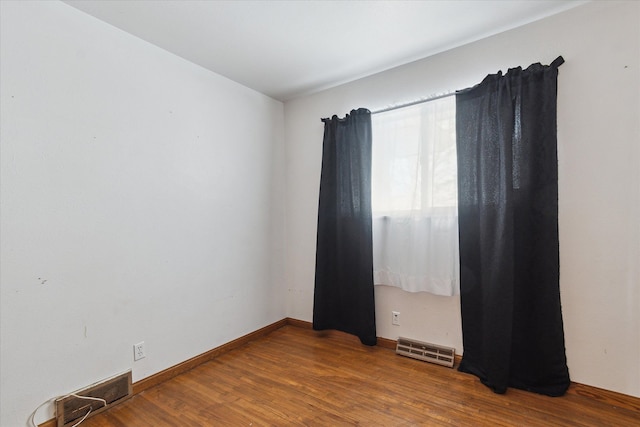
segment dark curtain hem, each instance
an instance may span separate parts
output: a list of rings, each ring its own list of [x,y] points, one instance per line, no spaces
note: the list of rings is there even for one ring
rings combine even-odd
[[[543,384],[533,384],[515,379],[510,379],[506,386],[499,386],[489,381],[486,375],[481,369],[465,360],[464,356],[458,368],[458,371],[474,375],[486,386],[492,390],[497,394],[505,394],[507,390],[507,386],[518,389],[552,397],[559,397],[564,395],[570,386],[570,382],[568,376],[562,375],[554,380],[550,380]]]

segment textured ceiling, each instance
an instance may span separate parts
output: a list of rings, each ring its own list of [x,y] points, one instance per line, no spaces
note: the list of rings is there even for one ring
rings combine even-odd
[[[69,0],[66,3],[99,19],[190,61],[251,88],[283,101],[341,84],[410,62],[519,26],[585,3],[581,1],[554,0],[442,1],[213,1],[201,0],[91,1]]]

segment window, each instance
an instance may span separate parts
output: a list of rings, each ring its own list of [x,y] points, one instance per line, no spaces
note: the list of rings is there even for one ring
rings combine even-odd
[[[455,127],[455,97],[451,96],[413,106],[372,115],[373,154],[372,179],[373,241],[374,249],[374,278],[376,284],[395,286],[411,292],[425,291],[440,295],[453,295],[459,293],[458,233],[457,216],[457,169]]]

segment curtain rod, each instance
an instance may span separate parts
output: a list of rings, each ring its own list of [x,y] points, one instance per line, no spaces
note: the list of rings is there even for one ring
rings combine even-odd
[[[406,103],[383,108],[378,110],[372,111],[371,114],[376,114],[391,111],[398,109],[420,104],[456,95],[457,93],[466,91],[474,87],[464,89],[433,96]],[[564,58],[561,56],[559,56],[548,66],[557,68],[565,62]]]
[[[450,92],[438,95],[434,95],[427,98],[423,98],[418,100],[402,104],[395,105],[387,107],[377,110],[371,112],[371,114],[376,114],[391,111],[398,109],[412,106],[448,97],[453,96],[460,92],[464,92],[473,88],[467,88],[462,90]],[[563,56],[558,56],[549,66],[557,68],[565,62]],[[320,119],[323,121],[329,119]]]
[[[456,95],[457,92],[453,92],[445,93],[446,94],[435,95],[430,97],[417,100],[402,104],[395,105],[377,110],[371,112],[371,114],[376,114],[391,111],[398,109],[412,106],[448,97]]]
[[[456,91],[452,92],[436,95],[431,96],[427,98],[424,98],[406,103],[394,105],[370,112],[371,115],[375,114],[387,112],[424,103],[456,95]],[[320,118],[321,122],[331,121],[331,118]]]

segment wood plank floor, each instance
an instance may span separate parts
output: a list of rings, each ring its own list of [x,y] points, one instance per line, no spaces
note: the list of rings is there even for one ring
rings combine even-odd
[[[323,334],[293,326],[286,326],[268,335],[227,353],[188,372],[147,390],[111,409],[86,420],[81,427],[120,426],[124,427],[213,426],[416,426],[640,426],[640,412],[631,408],[622,408],[573,393],[557,399],[511,389],[504,395],[496,395],[472,376],[455,370],[399,356],[391,349],[362,346],[354,337],[334,332]]]

